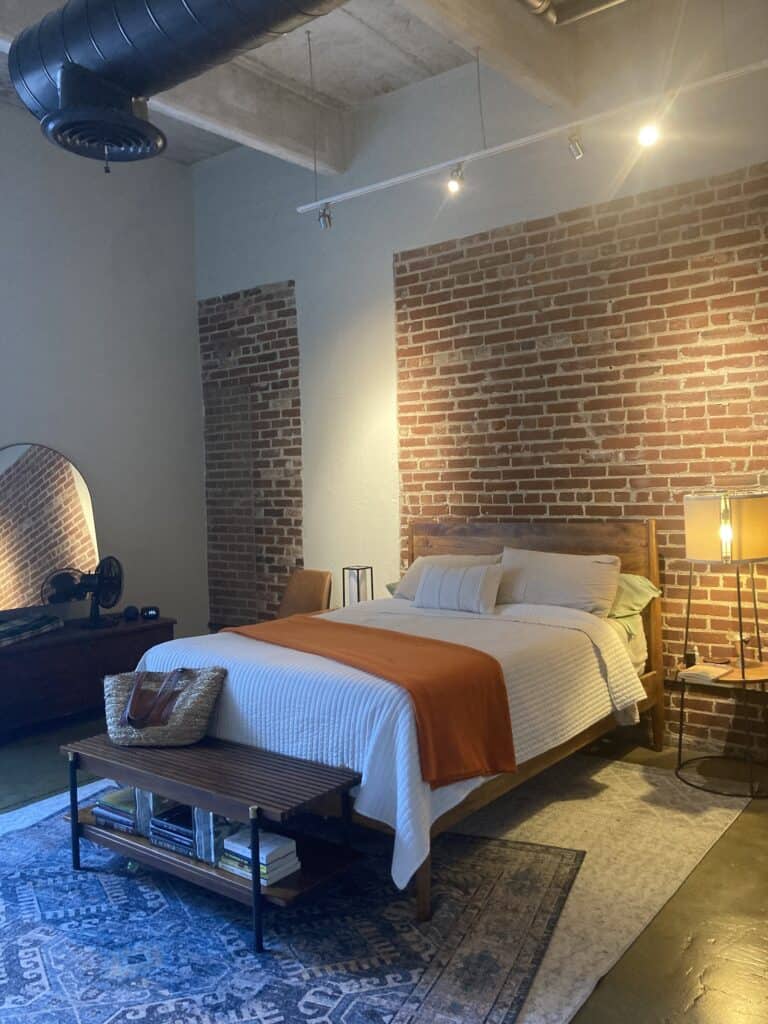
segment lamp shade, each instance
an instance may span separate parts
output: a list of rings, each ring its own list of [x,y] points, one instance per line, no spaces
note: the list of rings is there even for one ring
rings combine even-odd
[[[685,542],[685,557],[691,561],[716,562],[725,560],[720,532],[722,520],[722,506],[726,496],[718,494],[708,494],[706,495],[685,495],[684,500]]]
[[[768,492],[755,493],[731,494],[730,499],[730,514],[733,533],[732,552],[732,559],[736,561],[759,561],[768,559]]]
[[[684,501],[686,559],[692,561],[729,563],[768,560],[768,492],[751,492],[730,494],[724,492],[698,495],[686,495]]]
[[[373,599],[373,566],[357,565],[352,565],[342,568],[342,589],[344,606],[355,604]]]

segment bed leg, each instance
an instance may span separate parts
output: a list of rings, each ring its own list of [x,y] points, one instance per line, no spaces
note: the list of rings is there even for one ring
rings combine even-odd
[[[657,703],[652,706],[651,713],[652,737],[653,750],[661,752],[664,749],[665,719],[664,692],[662,688],[658,696]]]
[[[421,922],[430,921],[432,915],[431,898],[431,856],[427,857],[415,874],[416,904],[416,921]]]

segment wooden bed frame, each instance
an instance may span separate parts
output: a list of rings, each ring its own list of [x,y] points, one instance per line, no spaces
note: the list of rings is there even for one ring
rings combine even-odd
[[[479,523],[457,524],[416,521],[410,528],[409,562],[422,555],[499,553],[506,547],[575,554],[612,554],[621,557],[622,571],[645,576],[658,586],[660,579],[655,520],[619,520],[612,522],[561,523],[548,521],[503,524]],[[436,820],[431,829],[432,838],[451,828],[464,818],[502,796],[542,771],[617,728],[614,717],[608,716],[566,742],[520,765],[518,772],[501,775],[490,780],[468,795],[466,799]],[[664,737],[664,701],[660,599],[654,599],[643,614],[649,653],[645,671],[640,677],[647,696],[639,705],[639,710],[650,712],[653,748],[661,751]],[[426,859],[414,877],[418,920],[428,920],[431,914],[431,881],[430,858]],[[374,824],[362,818],[364,824]]]

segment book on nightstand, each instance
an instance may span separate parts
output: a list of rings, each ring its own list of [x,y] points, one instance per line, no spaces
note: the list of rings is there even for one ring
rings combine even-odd
[[[688,683],[697,684],[704,684],[713,682],[726,675],[733,670],[733,666],[729,664],[723,665],[707,664],[700,661],[695,664],[680,671],[679,677],[683,679]]]

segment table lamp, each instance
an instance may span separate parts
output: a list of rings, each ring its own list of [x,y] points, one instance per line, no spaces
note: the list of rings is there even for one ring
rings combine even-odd
[[[373,584],[373,566],[359,565],[350,565],[342,568],[342,582],[343,606],[350,605],[373,599],[374,595]]]
[[[690,562],[684,641],[684,661],[688,652],[691,600],[694,562],[735,566],[739,633],[740,669],[743,677],[745,670],[741,574],[742,566],[749,566],[758,657],[762,663],[762,646],[754,568],[756,563],[768,560],[768,492],[715,492],[687,495],[683,498],[685,526],[685,557]]]

